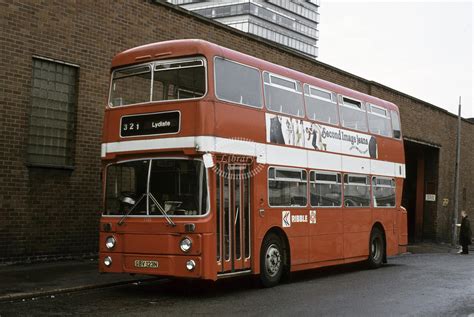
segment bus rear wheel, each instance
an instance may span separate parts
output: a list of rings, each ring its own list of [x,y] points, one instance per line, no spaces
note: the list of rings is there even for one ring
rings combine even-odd
[[[281,239],[274,233],[269,233],[264,239],[261,250],[260,263],[260,279],[264,287],[273,287],[279,283],[283,274],[284,267],[285,265]]]
[[[381,231],[378,227],[374,227],[372,230],[369,241],[369,256],[367,262],[368,267],[371,269],[379,268],[383,262],[385,251],[385,245],[383,235]]]

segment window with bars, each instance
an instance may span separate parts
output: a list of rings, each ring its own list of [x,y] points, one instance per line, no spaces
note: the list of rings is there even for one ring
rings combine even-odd
[[[34,165],[61,167],[71,167],[73,163],[74,131],[74,125],[76,109],[77,83],[78,68],[77,67],[54,61],[38,58],[33,58],[33,72],[31,98],[31,104],[28,147],[27,148],[27,160],[29,164]]]

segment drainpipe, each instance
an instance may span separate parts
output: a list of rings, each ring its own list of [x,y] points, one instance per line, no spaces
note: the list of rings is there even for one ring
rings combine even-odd
[[[461,96],[459,97],[458,120],[457,134],[456,143],[456,154],[455,177],[454,201],[453,219],[452,230],[452,245],[453,247],[457,245],[457,230],[456,225],[458,221],[459,210],[459,174],[460,170],[459,166],[460,162],[460,149],[461,143],[460,145],[461,137]]]

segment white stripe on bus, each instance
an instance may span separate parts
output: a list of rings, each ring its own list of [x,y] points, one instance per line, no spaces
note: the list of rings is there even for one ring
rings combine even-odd
[[[371,159],[297,148],[286,147],[272,144],[266,144],[243,140],[222,138],[209,136],[199,136],[195,137],[183,137],[156,139],[126,141],[109,143],[102,144],[101,151],[102,158],[108,153],[115,153],[137,151],[143,151],[157,149],[168,149],[193,148],[202,152],[216,152],[257,157],[257,162],[266,164],[326,170],[339,171],[354,173],[370,174],[394,177],[406,178],[405,168],[405,164],[376,160]]]

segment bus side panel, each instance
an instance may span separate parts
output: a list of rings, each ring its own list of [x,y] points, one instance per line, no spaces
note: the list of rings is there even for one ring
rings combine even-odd
[[[316,223],[310,223],[308,224],[310,232],[310,249],[309,262],[332,261],[330,260],[342,259],[344,256],[344,245],[343,232],[344,228],[343,221],[343,213],[341,208],[321,208],[316,210]]]
[[[343,208],[344,220],[344,258],[348,258],[364,256],[368,256],[369,237],[372,225],[372,213],[371,209]]]
[[[232,105],[225,103],[216,103],[215,108],[215,135],[222,138],[233,138],[239,140],[250,141],[262,143],[265,142],[265,114],[263,111],[249,107]]]
[[[405,253],[407,250],[408,239],[407,218],[407,210],[404,208],[402,206],[398,212],[399,235],[398,239],[400,241],[398,242],[399,248],[398,253]]]
[[[260,255],[262,242],[267,232],[273,228],[278,228],[284,231],[290,246],[290,251],[291,265],[304,264],[308,263],[310,254],[309,253],[309,233],[306,227],[310,225],[306,223],[292,223],[290,228],[282,228],[282,211],[287,209],[266,208],[264,212],[264,216],[257,218],[256,226],[257,230],[254,248],[254,272],[258,274],[260,266]],[[307,210],[303,211],[302,209],[289,209],[291,214],[306,214]]]
[[[373,217],[373,222],[374,224],[378,222],[382,224],[384,231],[386,243],[386,251],[388,256],[395,255],[398,253],[398,239],[397,234],[398,234],[395,222],[397,220],[396,213],[396,209],[392,208],[388,209],[382,208],[374,208]]]

